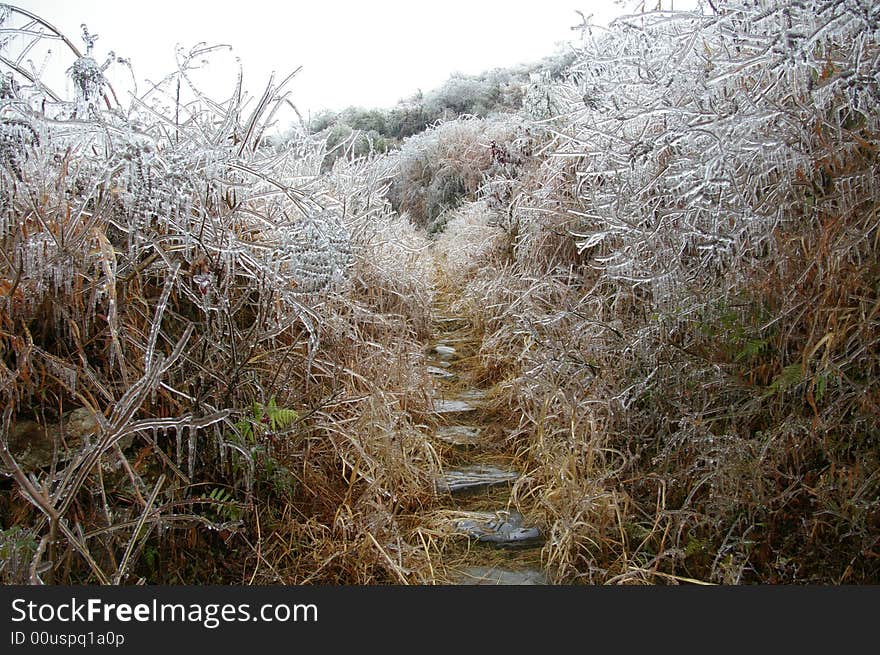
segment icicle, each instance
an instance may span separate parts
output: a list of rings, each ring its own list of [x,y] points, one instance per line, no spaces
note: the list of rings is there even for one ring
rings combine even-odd
[[[219,423],[215,423],[214,428],[215,436],[217,445],[220,462],[220,466],[221,470],[225,470],[226,464],[226,449],[224,445],[222,430]]]
[[[182,429],[179,425],[174,428],[175,429],[176,447],[176,464],[178,468],[182,467],[183,461],[183,438]]]
[[[188,476],[192,479],[194,475],[196,453],[197,441],[197,430],[193,427],[188,428]]]
[[[72,395],[75,395],[77,391],[77,382],[78,378],[76,369],[71,368],[66,370],[66,378],[65,383],[69,390]]]
[[[247,462],[248,466],[247,473],[245,477],[246,495],[249,501],[252,495],[253,484],[255,475],[253,460],[252,459]]]

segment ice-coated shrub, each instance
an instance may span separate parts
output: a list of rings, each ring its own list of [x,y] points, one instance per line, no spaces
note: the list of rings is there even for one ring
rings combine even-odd
[[[719,274],[737,276],[772,253],[774,229],[788,221],[817,217],[829,183],[817,161],[838,149],[843,157],[856,154],[859,133],[871,134],[874,127],[870,104],[877,93],[877,78],[869,63],[873,44],[872,10],[857,3],[839,2],[816,6],[810,3],[742,5],[724,2],[719,14],[666,17],[661,15],[619,20],[611,32],[588,35],[573,70],[578,81],[555,86],[555,102],[563,104],[560,135],[545,177],[561,176],[571,182],[556,191],[556,198],[567,206],[580,251],[595,255],[607,277],[648,291],[657,306],[675,306],[677,292],[694,293],[693,285],[711,287]],[[868,167],[839,190],[847,204],[857,203],[858,192],[873,187],[873,171]],[[574,178],[564,167],[575,164]]]
[[[489,262],[494,262],[501,258],[504,245],[503,231],[494,219],[495,214],[484,200],[465,204],[449,213],[444,231],[437,237],[434,249],[440,265],[447,279],[461,281],[465,280],[470,272]]]
[[[107,78],[119,61],[111,57],[101,66],[93,53],[94,37],[84,30],[86,56],[68,41],[74,97],[68,102],[16,64],[32,39],[61,38],[47,22],[5,6],[0,10],[7,36],[0,44],[5,66],[0,111],[0,365],[3,445],[15,427],[32,419],[50,426],[74,408],[85,408],[98,427],[71,455],[57,458],[58,471],[23,470],[13,453],[2,447],[2,467],[49,526],[35,519],[31,535],[39,545],[31,581],[50,580],[64,552],[78,554],[69,579],[124,582],[137,559],[151,538],[151,548],[168,548],[167,534],[183,524],[244,533],[260,504],[257,492],[293,497],[292,463],[303,427],[293,406],[321,402],[321,394],[343,394],[361,383],[363,366],[383,369],[386,376],[411,374],[409,360],[381,348],[363,363],[352,362],[351,351],[367,338],[356,324],[398,293],[409,297],[389,330],[404,348],[423,325],[427,290],[411,263],[421,244],[406,220],[392,215],[384,196],[388,172],[367,162],[338,162],[331,173],[322,172],[327,141],[296,130],[284,139],[266,138],[287,92],[271,79],[262,97],[249,99],[244,91],[221,103],[205,96],[193,80],[210,48],[179,53],[179,69],[143,94],[117,97]],[[371,457],[360,470],[378,470],[366,494],[387,494],[381,467],[388,453],[332,441],[313,459],[332,472],[335,458]],[[351,416],[362,417],[387,382],[371,373],[372,388],[344,406]],[[89,499],[117,494],[141,499],[135,504],[105,504],[96,536],[80,541],[96,525]],[[326,410],[307,424],[325,439],[338,415]],[[136,463],[116,448],[133,440],[143,451]],[[414,469],[432,464],[415,456],[397,470]],[[124,558],[91,557],[89,549],[125,553]],[[136,535],[112,524],[135,525],[139,517],[145,529]],[[206,483],[224,487],[219,493],[201,492]],[[374,295],[364,298],[363,277]],[[93,477],[99,464],[106,477]]]
[[[438,223],[444,212],[455,208],[467,200],[475,200],[479,196],[493,197],[498,205],[510,200],[509,184],[526,161],[532,142],[529,130],[522,120],[515,116],[500,116],[488,119],[468,117],[440,123],[428,130],[406,140],[398,151],[391,154],[399,167],[389,191],[389,200],[396,211],[408,214],[415,224],[437,231],[442,231],[442,221]]]
[[[880,14],[875,2],[720,2],[696,12],[657,11],[618,19],[608,29],[588,26],[569,73],[543,85],[549,111],[535,117],[552,141],[537,148],[535,165],[519,176],[510,211],[515,267],[475,274],[464,294],[491,332],[480,353],[487,372],[507,388],[522,412],[520,436],[536,464],[529,497],[542,493],[555,544],[545,552],[563,579],[656,580],[652,571],[731,583],[877,580],[877,565],[863,555],[876,543],[878,444],[870,406],[855,399],[875,392],[880,366],[874,345],[878,333],[876,248],[878,181]],[[614,496],[613,504],[574,502]]]

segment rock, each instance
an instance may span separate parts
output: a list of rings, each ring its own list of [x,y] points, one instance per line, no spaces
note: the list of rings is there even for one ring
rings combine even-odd
[[[50,424],[46,430],[40,423],[28,420],[20,421],[12,428],[9,437],[9,450],[24,471],[28,472],[51,466],[57,452],[57,462],[62,463],[73,457],[82,447],[86,438],[96,435],[98,431],[98,423],[87,409],[79,408],[66,415],[61,424]]]
[[[66,426],[67,434],[72,437],[80,440],[87,435],[96,435],[98,431],[98,423],[92,413],[88,410],[84,408],[79,408],[70,412],[66,418]]]
[[[477,404],[486,399],[486,392],[478,389],[469,389],[457,394],[455,398],[438,399],[434,401],[434,412],[441,414],[449,413],[470,412],[479,409]]]
[[[451,359],[456,356],[457,352],[455,348],[451,346],[440,344],[442,345],[437,345],[433,348],[433,352],[441,358],[446,360]]]
[[[440,399],[433,402],[433,409],[435,413],[442,414],[466,412],[476,411],[477,407],[463,400],[454,400]]]
[[[469,325],[469,321],[461,316],[435,315],[434,322],[438,324],[442,324],[445,328],[462,327]]]
[[[437,378],[451,380],[456,378],[455,374],[443,368],[432,366],[427,366],[427,373]]]
[[[526,527],[522,515],[516,511],[500,511],[493,513],[484,513],[480,516],[456,521],[455,529],[471,538],[484,543],[489,543],[501,548],[515,548],[539,545],[543,540],[541,531],[537,526]]]
[[[496,567],[471,567],[461,571],[457,577],[456,584],[463,585],[548,585],[549,581],[543,571],[536,569],[515,570]]]
[[[487,393],[485,390],[477,389],[470,389],[463,391],[458,395],[458,399],[466,401],[481,401],[486,399]]]
[[[454,445],[475,445],[478,441],[479,437],[481,433],[481,429],[476,427],[460,425],[452,426],[441,426],[437,428],[435,435],[438,439]]]
[[[488,465],[472,465],[449,471],[437,482],[437,491],[452,493],[474,490],[502,484],[508,484],[517,480],[521,476],[518,472],[502,469]]]

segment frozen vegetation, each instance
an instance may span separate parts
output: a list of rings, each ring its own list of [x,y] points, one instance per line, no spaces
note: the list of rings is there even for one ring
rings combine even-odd
[[[878,583],[880,563],[880,230],[880,6],[869,0],[718,0],[697,13],[658,11],[619,18],[607,28],[586,24],[572,49],[531,66],[453,78],[441,88],[388,110],[352,109],[288,128],[275,119],[287,99],[284,82],[270,80],[262,97],[207,98],[193,80],[210,48],[179,54],[179,68],[146,93],[122,93],[107,82],[107,71],[127,66],[84,29],[79,46],[43,19],[0,5],[0,404],[3,408],[0,497],[0,579],[9,582],[429,583],[441,580],[443,545],[420,520],[437,502],[432,489],[448,449],[430,438],[432,379],[424,355],[438,307],[468,321],[479,347],[464,376],[492,390],[485,400],[505,450],[527,472],[513,484],[512,503],[547,535],[540,560],[553,583]],[[46,87],[26,64],[29,50],[47,38],[69,62],[71,98]],[[74,435],[72,416],[91,426]]]

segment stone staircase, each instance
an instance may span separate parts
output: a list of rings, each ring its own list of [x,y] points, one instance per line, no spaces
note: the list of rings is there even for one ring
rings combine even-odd
[[[462,385],[468,358],[477,350],[475,344],[466,336],[460,336],[470,327],[461,317],[440,315],[434,319],[435,333],[440,336],[430,347],[428,372],[435,379],[434,388],[432,438],[436,440],[444,457],[443,473],[435,482],[435,492],[443,498],[446,531],[466,546],[449,568],[453,583],[464,585],[522,585],[549,584],[540,564],[540,549],[545,537],[538,526],[530,525],[520,513],[510,507],[510,489],[522,474],[510,466],[509,458],[492,447],[488,420],[484,409],[489,391]]]

